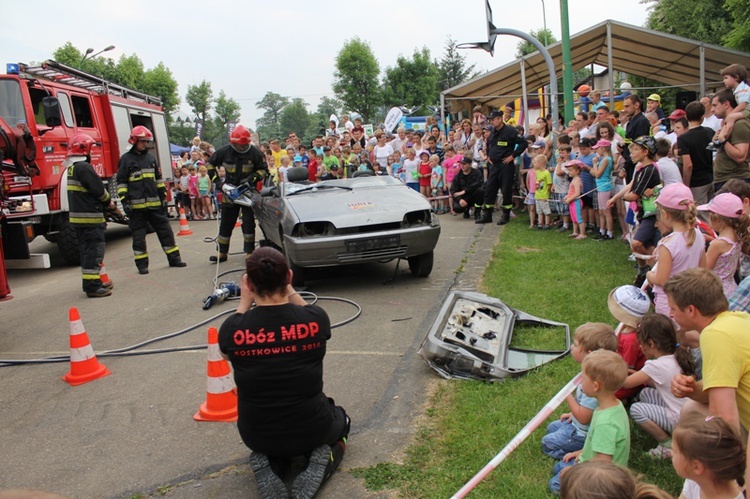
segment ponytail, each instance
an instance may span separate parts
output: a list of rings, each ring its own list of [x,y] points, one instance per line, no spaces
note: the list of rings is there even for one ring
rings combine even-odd
[[[655,349],[664,354],[673,354],[684,375],[691,375],[695,374],[695,365],[691,354],[687,346],[681,346],[677,341],[676,337],[677,333],[674,324],[671,319],[662,314],[652,312],[645,315],[642,319],[637,330],[636,336],[639,344],[649,346],[651,343]]]
[[[691,247],[696,240],[695,227],[697,219],[697,210],[694,203],[685,205],[684,209],[679,209],[667,208],[660,205],[660,208],[673,220],[686,224],[689,228],[685,236],[688,247]]]

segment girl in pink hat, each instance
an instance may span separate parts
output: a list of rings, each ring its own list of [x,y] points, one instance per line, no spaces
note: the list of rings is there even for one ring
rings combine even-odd
[[[743,204],[739,197],[730,193],[724,193],[716,196],[707,204],[698,206],[698,211],[708,211],[711,228],[719,235],[710,243],[706,257],[706,267],[713,270],[721,279],[725,296],[730,297],[737,287],[734,277],[740,259],[742,243],[748,240],[749,235],[750,218],[743,211]]]
[[[673,183],[663,188],[656,201],[660,226],[671,229],[671,233],[660,240],[655,251],[656,263],[652,270],[647,273],[646,277],[653,287],[655,311],[670,317],[670,312],[666,296],[662,287],[669,278],[687,269],[706,266],[705,241],[703,234],[695,226],[697,212],[691,189],[682,183]]]

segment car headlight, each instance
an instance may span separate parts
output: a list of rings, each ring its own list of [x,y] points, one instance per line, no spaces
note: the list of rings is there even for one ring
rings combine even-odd
[[[403,225],[407,227],[423,225],[429,225],[431,222],[431,214],[430,210],[419,210],[406,213],[403,220]]]
[[[335,227],[329,222],[320,221],[322,222],[310,222],[300,223],[295,226],[292,232],[292,236],[297,237],[308,237],[331,236],[335,235],[336,231]]]

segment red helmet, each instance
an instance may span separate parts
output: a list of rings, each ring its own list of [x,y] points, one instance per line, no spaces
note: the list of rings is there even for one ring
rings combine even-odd
[[[250,132],[247,128],[242,125],[237,125],[232,131],[230,135],[230,140],[231,144],[246,145],[250,144],[251,140],[251,136]]]
[[[84,133],[77,133],[70,138],[67,150],[67,156],[89,156],[92,147],[95,143],[94,139],[90,136]]]
[[[137,140],[142,139],[153,140],[153,134],[149,129],[142,125],[138,125],[133,128],[130,134],[128,142],[131,144],[136,144]]]

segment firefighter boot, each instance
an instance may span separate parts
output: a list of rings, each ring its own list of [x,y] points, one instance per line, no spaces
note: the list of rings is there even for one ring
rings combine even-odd
[[[474,215],[475,221],[480,219],[481,217],[481,207],[474,206]]]
[[[227,261],[228,257],[226,253],[219,253],[219,256],[213,255],[208,258],[211,263],[215,263],[219,262],[219,263]]]
[[[504,225],[510,222],[510,209],[504,208],[503,209],[503,213],[501,218],[497,223],[497,225]]]
[[[491,207],[489,208],[484,208],[481,210],[481,214],[479,218],[477,218],[475,222],[476,224],[480,224],[491,223],[492,221],[492,209]]]
[[[149,274],[149,272],[148,268],[149,262],[147,258],[146,259],[142,259],[136,260],[136,266],[138,270],[139,274],[144,275]]]
[[[97,289],[89,291],[86,292],[87,297],[91,298],[104,297],[109,296],[112,294],[112,290],[110,286],[110,288],[101,287]]]
[[[169,254],[168,257],[169,267],[175,267],[182,268],[187,266],[186,263],[182,261],[180,255],[179,250]]]

